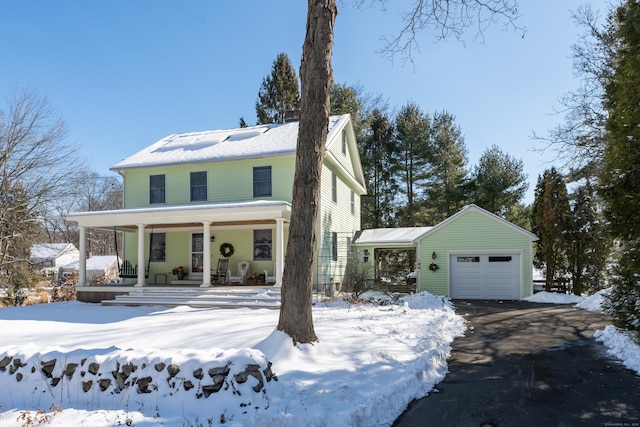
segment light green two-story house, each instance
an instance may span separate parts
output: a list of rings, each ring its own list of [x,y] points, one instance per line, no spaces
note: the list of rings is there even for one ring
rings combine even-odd
[[[290,218],[298,128],[297,120],[278,124],[170,135],[123,160],[111,168],[124,178],[124,205],[122,209],[96,212],[78,212],[67,215],[68,220],[77,222],[80,233],[80,283],[86,283],[86,229],[94,228],[124,231],[123,262],[146,267],[137,269],[135,277],[125,279],[139,287],[154,283],[176,283],[171,271],[179,265],[189,271],[184,283],[196,283],[204,287],[211,286],[211,273],[215,270],[219,259],[228,258],[232,275],[240,262],[249,260],[249,272],[263,273],[272,283],[281,284]],[[350,239],[360,228],[360,197],[366,193],[365,182],[350,115],[331,116],[322,173],[321,196],[317,226],[317,241],[314,275],[315,284],[339,280],[344,275]]]

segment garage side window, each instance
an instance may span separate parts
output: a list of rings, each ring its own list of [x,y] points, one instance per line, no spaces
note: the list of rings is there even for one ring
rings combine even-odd
[[[457,258],[457,262],[461,263],[464,262],[471,262],[476,263],[480,262],[480,257],[476,256],[458,256]]]
[[[489,256],[489,262],[508,262],[512,261],[512,257],[510,256]]]

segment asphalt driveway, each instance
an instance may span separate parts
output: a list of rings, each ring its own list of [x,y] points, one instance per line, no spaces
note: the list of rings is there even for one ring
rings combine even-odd
[[[450,426],[454,427],[531,426],[640,426],[640,377],[607,354],[604,346],[593,339],[593,333],[612,322],[605,315],[564,305],[541,304],[524,302],[472,301],[455,300],[456,311],[468,320],[466,335],[454,341],[449,366],[449,373],[430,395],[412,403],[393,425],[398,427]]]

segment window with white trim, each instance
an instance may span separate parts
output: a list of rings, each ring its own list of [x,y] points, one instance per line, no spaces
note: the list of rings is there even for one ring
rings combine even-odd
[[[191,172],[190,177],[191,201],[207,201],[207,171],[201,171],[199,172]]]
[[[165,174],[160,174],[158,175],[149,175],[149,204],[161,204],[165,203]]]
[[[253,167],[253,198],[264,197],[272,197],[272,173],[271,166],[262,166],[258,167]]]

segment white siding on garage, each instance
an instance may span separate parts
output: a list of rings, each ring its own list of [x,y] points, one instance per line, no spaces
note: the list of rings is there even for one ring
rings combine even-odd
[[[449,259],[450,271],[450,296],[455,299],[521,299],[521,255],[517,253],[463,253],[451,254]]]

